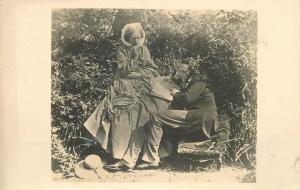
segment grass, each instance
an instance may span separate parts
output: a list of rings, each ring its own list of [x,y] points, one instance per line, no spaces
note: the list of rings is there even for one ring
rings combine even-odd
[[[102,182],[211,182],[213,183],[224,182],[228,183],[233,182],[255,182],[255,170],[247,170],[241,167],[229,165],[223,165],[220,170],[216,170],[216,164],[214,159],[209,159],[198,161],[182,156],[177,156],[164,162],[159,169],[153,170],[134,170],[134,172],[120,172],[110,173],[103,169],[100,172],[101,178],[96,181]],[[75,166],[82,158],[77,155],[69,154],[64,147],[61,140],[58,139],[56,135],[52,135],[52,180],[77,181],[88,181],[75,176],[74,171]],[[96,149],[91,150],[93,151],[87,151],[84,155],[97,152],[102,158],[104,164],[109,157]]]

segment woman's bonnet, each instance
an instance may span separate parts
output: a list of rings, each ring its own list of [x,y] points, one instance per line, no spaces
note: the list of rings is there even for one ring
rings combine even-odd
[[[142,23],[130,23],[125,25],[122,30],[121,37],[122,43],[127,46],[132,46],[130,42],[129,43],[129,38],[135,33],[139,33],[141,37],[141,39],[139,43],[140,46],[143,45],[143,44],[145,40],[145,33],[141,24]]]

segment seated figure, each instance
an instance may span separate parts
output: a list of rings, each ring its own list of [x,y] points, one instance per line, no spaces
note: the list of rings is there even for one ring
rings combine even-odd
[[[215,141],[214,151],[221,153],[225,147],[225,142],[228,142],[229,138],[229,125],[219,125],[219,121],[215,101],[214,95],[208,88],[206,78],[194,72],[192,66],[196,61],[191,59],[178,65],[176,69],[177,71],[173,79],[180,89],[179,91],[175,89],[172,91],[173,97],[170,109],[159,111],[152,115],[150,124],[148,129],[148,133],[143,150],[142,160],[145,162],[138,166],[140,169],[147,168],[151,168],[159,166],[160,158],[168,156],[175,151],[180,140],[187,139],[191,136],[198,136],[198,141],[202,139],[201,135],[208,139]],[[175,144],[175,146],[170,146],[170,144]],[[160,154],[163,150],[164,155]]]

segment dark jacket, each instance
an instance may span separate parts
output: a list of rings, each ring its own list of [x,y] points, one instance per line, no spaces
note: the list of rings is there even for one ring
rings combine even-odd
[[[207,88],[207,82],[203,80],[201,80],[199,76],[193,74],[184,82],[180,79],[173,79],[173,81],[177,84],[180,89],[180,92],[175,93],[171,106],[172,104],[172,109],[189,110],[212,110],[216,111],[216,107],[215,100],[213,93]]]
[[[201,128],[205,135],[209,138],[212,129],[216,130],[218,127],[217,108],[215,102],[214,94],[209,90],[207,86],[207,82],[203,80],[198,76],[193,74],[184,82],[180,79],[176,79],[172,80],[180,87],[180,91],[175,94],[171,103],[171,109],[182,110],[187,110],[187,119],[189,128],[187,133],[196,135],[196,137],[199,137],[199,134],[193,132]]]

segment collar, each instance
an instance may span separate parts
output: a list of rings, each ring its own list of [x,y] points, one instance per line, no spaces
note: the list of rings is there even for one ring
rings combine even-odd
[[[187,88],[189,85],[192,79],[192,78],[191,74],[190,77],[189,75],[187,79],[184,83],[184,88]]]

